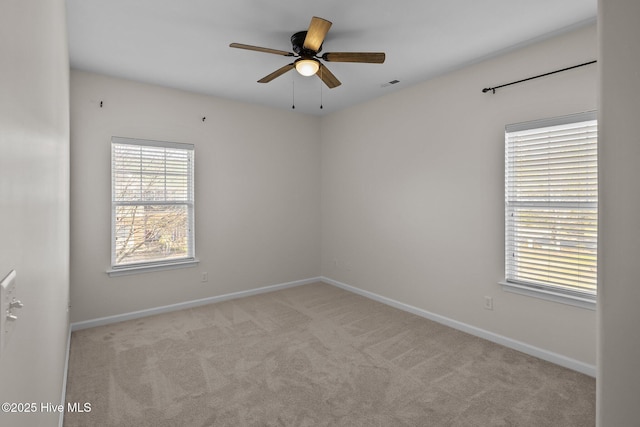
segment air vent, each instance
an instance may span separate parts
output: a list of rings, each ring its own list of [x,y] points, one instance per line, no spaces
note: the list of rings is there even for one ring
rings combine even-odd
[[[381,87],[386,87],[399,83],[399,80],[394,80],[381,84]]]

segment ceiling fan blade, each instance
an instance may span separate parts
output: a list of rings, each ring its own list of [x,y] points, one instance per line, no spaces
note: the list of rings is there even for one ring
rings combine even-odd
[[[318,53],[326,36],[332,24],[330,21],[314,16],[311,21],[304,42],[303,47]]]
[[[289,52],[280,50],[261,47],[243,44],[237,43],[230,43],[229,47],[249,50],[286,56],[294,56],[293,52]]]
[[[260,83],[267,83],[271,81],[285,73],[296,67],[295,66],[294,63],[292,63],[282,67],[268,75],[257,81]]]
[[[385,59],[385,53],[381,52],[337,52],[335,53],[326,53],[322,55],[322,59],[328,62],[345,62],[368,63],[384,63]]]
[[[329,88],[334,88],[341,85],[341,82],[329,71],[327,67],[320,63],[320,67],[316,74]]]

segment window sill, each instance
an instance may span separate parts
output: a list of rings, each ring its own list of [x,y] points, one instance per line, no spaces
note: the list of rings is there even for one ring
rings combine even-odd
[[[498,283],[502,286],[504,291],[532,297],[554,302],[565,304],[581,308],[592,310],[596,310],[596,301],[595,297],[592,299],[587,297],[583,297],[565,294],[545,289],[539,289],[513,283],[507,282],[503,280]]]
[[[138,265],[126,266],[109,269],[105,272],[111,277],[114,277],[126,275],[138,274],[150,272],[182,268],[187,268],[196,266],[199,262],[199,260],[194,258],[194,259],[183,260],[172,262],[158,263],[154,264]]]

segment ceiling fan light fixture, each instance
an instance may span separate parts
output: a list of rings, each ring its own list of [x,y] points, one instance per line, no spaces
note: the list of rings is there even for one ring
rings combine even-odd
[[[320,65],[318,61],[314,59],[301,59],[295,62],[295,67],[299,74],[306,76],[311,76],[317,73],[319,69]]]
[[[342,84],[320,60],[331,62],[346,62],[380,64],[385,62],[385,52],[338,52],[326,53],[321,56],[317,56],[322,49],[323,43],[332,23],[325,19],[314,16],[311,20],[307,31],[298,31],[291,36],[292,52],[238,43],[231,43],[229,47],[299,58],[258,80],[258,83],[267,83],[295,68],[300,75],[305,76],[317,75],[326,86],[331,89],[339,86]]]

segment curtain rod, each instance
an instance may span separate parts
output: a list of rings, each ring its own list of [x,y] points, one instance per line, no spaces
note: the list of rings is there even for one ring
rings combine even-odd
[[[481,91],[484,93],[491,91],[494,95],[496,90],[497,89],[512,85],[539,78],[547,76],[553,74],[565,71],[584,66],[592,64],[597,62],[597,60],[592,61],[573,66],[554,71],[535,76],[512,82],[489,88],[485,88]]]

